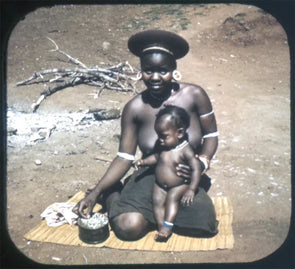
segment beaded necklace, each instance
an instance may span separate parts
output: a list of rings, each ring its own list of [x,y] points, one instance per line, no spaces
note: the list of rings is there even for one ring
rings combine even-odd
[[[175,147],[172,149],[170,150],[173,151],[177,151],[182,149],[186,146],[188,145],[188,141],[186,140],[185,140],[180,144],[179,144]]]
[[[156,96],[150,91],[149,90],[149,95],[154,99],[159,101],[163,101],[167,99],[173,94],[174,90],[175,89],[171,89],[168,95],[167,93],[167,96],[161,97]]]

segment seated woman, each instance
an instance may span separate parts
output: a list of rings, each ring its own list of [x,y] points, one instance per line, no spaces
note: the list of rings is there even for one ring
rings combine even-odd
[[[189,206],[180,206],[175,218],[173,232],[190,236],[212,236],[216,234],[218,224],[212,201],[204,189],[208,179],[204,173],[209,167],[210,161],[216,151],[218,143],[218,133],[212,105],[205,91],[200,86],[179,82],[181,75],[176,69],[176,60],[186,55],[189,49],[189,45],[182,37],[170,32],[158,30],[148,30],[136,34],[129,39],[128,46],[131,52],[140,58],[141,68],[138,78],[143,80],[147,89],[130,100],[123,109],[121,121],[121,135],[118,153],[101,179],[93,190],[82,200],[78,203],[75,209],[81,216],[86,217],[90,215],[98,198],[103,196],[105,201],[111,226],[117,237],[123,240],[137,240],[156,227],[156,221],[153,213],[152,196],[155,179],[155,171],[153,167],[144,167],[134,173],[123,186],[118,188],[120,181],[132,165],[137,147],[141,150],[144,158],[154,153],[156,142],[158,137],[154,129],[156,114],[167,105],[179,106],[186,110],[190,117],[190,126],[187,131],[189,144],[193,149],[204,171],[199,185],[196,191],[193,204]],[[190,168],[180,163],[177,167],[179,177],[190,178]]]

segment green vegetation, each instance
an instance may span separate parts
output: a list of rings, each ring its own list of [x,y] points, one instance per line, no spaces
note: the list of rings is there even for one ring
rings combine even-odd
[[[141,17],[136,19],[130,18],[128,22],[123,23],[118,26],[121,29],[129,30],[133,29],[140,30],[144,30],[148,28],[152,25],[157,21],[164,19],[171,24],[168,26],[177,30],[186,30],[190,22],[186,16],[186,7],[188,6],[177,4],[164,4],[162,5],[153,5],[147,10],[143,12]]]
[[[176,28],[180,28],[181,30],[185,30],[190,23],[190,22],[186,17],[185,11],[185,7],[186,6],[182,5],[164,4],[166,5],[156,5],[151,7],[151,9],[143,13],[145,14],[147,19],[152,21],[154,20],[158,20],[162,17],[166,16],[167,20],[171,22],[170,27]]]

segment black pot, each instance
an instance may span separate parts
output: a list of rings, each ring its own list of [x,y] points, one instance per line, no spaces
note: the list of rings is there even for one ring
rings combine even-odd
[[[83,225],[79,225],[79,221],[78,220],[79,232],[79,238],[84,242],[90,244],[96,244],[101,243],[106,240],[109,236],[109,228],[108,224],[96,229],[91,229],[83,227],[81,226]]]

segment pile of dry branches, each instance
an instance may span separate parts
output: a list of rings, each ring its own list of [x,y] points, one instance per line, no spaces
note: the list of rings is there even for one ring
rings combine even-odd
[[[59,49],[55,41],[47,37],[55,46],[55,49],[51,50],[51,51],[59,53],[67,57],[69,63],[76,65],[78,67],[70,68],[57,68],[49,69],[34,73],[31,77],[17,83],[17,86],[28,85],[36,83],[48,83],[51,85],[41,93],[39,99],[31,105],[34,113],[37,110],[42,101],[47,97],[58,91],[68,87],[72,87],[81,84],[85,84],[96,87],[98,88],[97,95],[98,97],[104,89],[128,92],[136,92],[135,83],[137,82],[136,75],[137,71],[127,62],[123,62],[106,68],[97,67],[87,67],[85,64]]]

